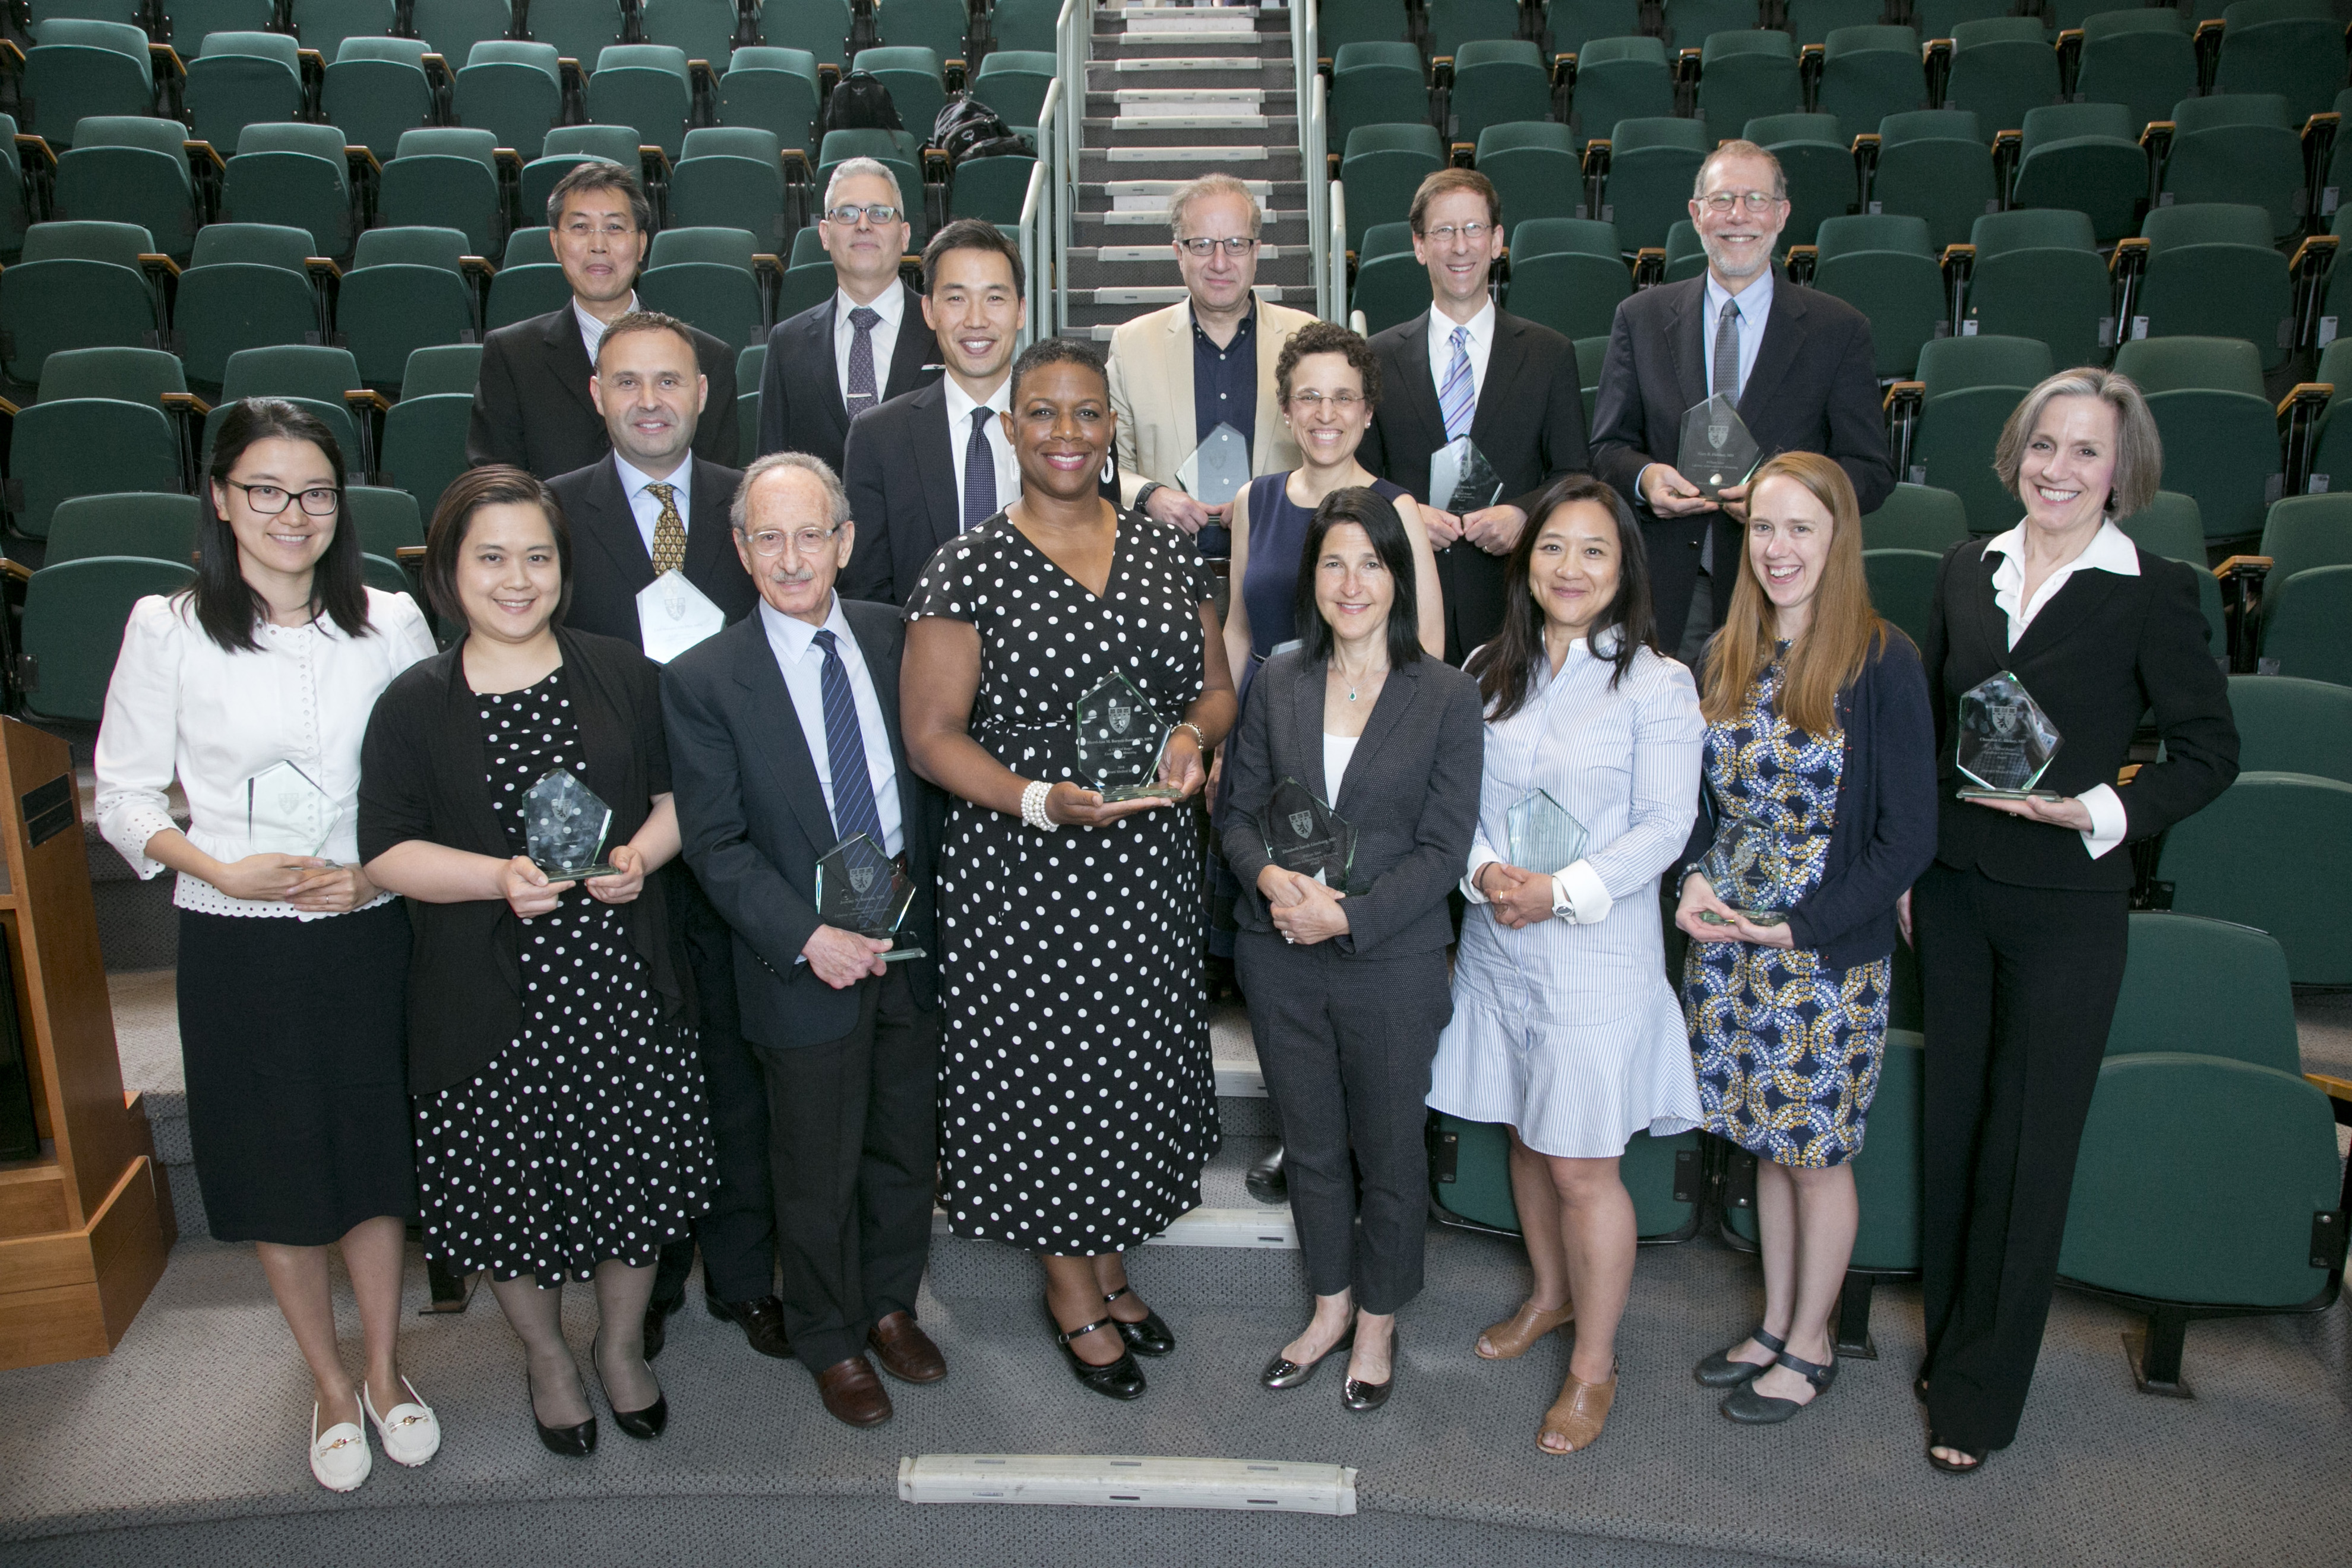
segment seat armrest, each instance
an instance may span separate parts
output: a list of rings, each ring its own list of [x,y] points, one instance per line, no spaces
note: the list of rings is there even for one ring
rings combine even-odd
[[[2196,59],[2198,81],[2197,90],[2201,95],[2210,91],[2217,74],[2218,62],[2225,28],[2224,22],[2218,17],[2198,23],[2191,39]]]
[[[426,547],[420,545],[396,547],[394,553],[395,563],[406,568],[421,569],[426,553]]]
[[[1923,381],[1895,381],[1889,385],[1883,395],[1883,410],[1891,414],[1900,405],[1906,405],[1915,407],[1924,402],[1925,389]]]
[[[20,585],[29,582],[33,572],[26,566],[12,558],[0,555],[0,578],[4,578],[9,583]]]
[[[1430,71],[1430,79],[1433,86],[1444,89],[1450,90],[1455,80],[1455,61],[1454,56],[1436,56],[1432,58]]]
[[[195,395],[184,392],[168,392],[161,395],[161,402],[165,410],[189,413],[200,419],[208,416],[212,411],[211,405]]]
[[[4,396],[0,396],[0,415],[11,418],[17,416],[22,411],[21,405]]]
[[[1665,253],[1663,247],[1650,247],[1637,249],[1633,266],[1633,279],[1634,289],[1649,287],[1664,279]]]
[[[381,394],[369,388],[346,389],[342,395],[343,401],[353,413],[373,412],[379,415],[389,411],[392,403]]]
[[[428,52],[421,57],[420,64],[436,92],[446,92],[454,87],[454,75],[444,56],[436,52]]]
[[[0,38],[0,70],[15,73],[21,73],[26,64],[24,53],[13,39]]]
[[[339,264],[331,258],[320,257],[306,258],[306,269],[315,280],[339,281],[341,274]]]
[[[225,175],[225,161],[217,151],[208,142],[197,140],[184,140],[182,146],[193,172],[200,176],[208,174],[215,179]]]
[[[45,138],[37,134],[19,132],[15,135],[14,142],[20,165],[30,168],[37,167],[45,172],[53,174],[58,164],[58,156]]]
[[[1803,286],[1809,286],[1820,262],[1817,245],[1790,246],[1786,256],[1785,269],[1791,282]]]
[[[1449,164],[1453,168],[1466,169],[1475,168],[1475,143],[1467,142],[1454,142],[1448,144]]]
[[[2127,237],[2118,241],[2110,258],[2111,279],[2119,280],[2144,272],[2149,254],[2149,243],[2144,237]]]
[[[2261,581],[2273,566],[2273,557],[2252,554],[2238,554],[2228,557],[2210,570],[2217,580],[2227,582],[2232,579]]]
[[[1801,47],[1799,57],[1800,78],[1802,100],[1807,103],[1814,102],[1825,67],[1825,45],[1809,44]]]

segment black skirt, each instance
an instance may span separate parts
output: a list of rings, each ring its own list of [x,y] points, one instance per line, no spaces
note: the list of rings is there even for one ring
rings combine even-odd
[[[178,1020],[184,1065],[191,1143],[211,1234],[221,1241],[311,1246],[332,1243],[362,1220],[387,1215],[408,1219],[417,1215],[413,1138],[406,1086],[404,994],[411,936],[404,906],[396,900],[368,910],[316,921],[179,911]]]

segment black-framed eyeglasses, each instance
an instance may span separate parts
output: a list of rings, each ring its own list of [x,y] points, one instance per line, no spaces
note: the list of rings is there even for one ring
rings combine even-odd
[[[257,515],[273,517],[282,514],[295,496],[282,487],[267,484],[247,484],[229,479],[221,482],[244,493],[248,507]],[[331,487],[318,487],[299,491],[301,510],[311,517],[332,517],[337,512],[341,492]]]
[[[1743,206],[1749,216],[1761,216],[1785,198],[1771,193],[1758,191],[1740,192],[1713,192],[1699,199],[1700,205],[1716,216],[1729,215],[1737,205]]]
[[[1238,259],[1249,254],[1260,243],[1255,237],[1234,236],[1221,238],[1205,237],[1178,238],[1175,243],[1194,258],[1206,259],[1222,247],[1227,256]]]
[[[824,216],[832,222],[845,226],[855,226],[864,218],[877,226],[892,224],[901,216],[898,207],[887,203],[844,204],[827,209]]]

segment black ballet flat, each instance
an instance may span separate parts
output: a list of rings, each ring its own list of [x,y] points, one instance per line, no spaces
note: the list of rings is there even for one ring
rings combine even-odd
[[[1303,1364],[1292,1362],[1277,1352],[1262,1371],[1260,1381],[1264,1387],[1278,1391],[1302,1386],[1310,1380],[1318,1367],[1333,1355],[1351,1350],[1355,1337],[1355,1326],[1352,1321],[1342,1337],[1314,1361]]]
[[[1044,1309],[1057,1343],[1077,1382],[1094,1393],[1129,1402],[1140,1397],[1146,1390],[1146,1381],[1131,1352],[1123,1349],[1118,1360],[1100,1366],[1087,1362],[1074,1350],[1071,1342],[1094,1331],[1116,1323],[1108,1317],[1068,1331],[1062,1331],[1048,1304]]]
[[[1707,1388],[1727,1389],[1738,1387],[1769,1368],[1771,1363],[1758,1363],[1732,1360],[1729,1352],[1738,1348],[1736,1344],[1707,1355],[1695,1369],[1694,1375],[1698,1384]],[[1769,1333],[1760,1325],[1747,1337],[1779,1358],[1785,1350],[1785,1342]]]
[[[1355,1413],[1366,1413],[1379,1409],[1387,1402],[1396,1384],[1399,1365],[1396,1333],[1391,1330],[1391,1369],[1390,1378],[1385,1382],[1374,1384],[1350,1378],[1343,1384],[1342,1407]]]
[[[630,1411],[623,1411],[614,1405],[597,1360],[598,1343],[592,1340],[592,1363],[596,1363],[600,1387],[612,1412],[615,1425],[628,1436],[640,1440],[650,1440],[660,1436],[666,1428],[668,1413],[666,1392],[658,1395],[653,1405]]]
[[[585,1422],[567,1426],[551,1426],[537,1418],[535,1401],[531,1399],[530,1377],[527,1371],[526,1379],[527,1400],[531,1400],[533,1421],[540,1439],[547,1450],[561,1457],[585,1458],[593,1454],[597,1444],[598,1424],[593,1413]]]
[[[1110,1320],[1129,1350],[1138,1354],[1155,1357],[1169,1355],[1175,1348],[1176,1342],[1171,1331],[1157,1313],[1147,1309],[1147,1318],[1137,1322],[1129,1322],[1114,1317]],[[1123,1285],[1117,1290],[1105,1294],[1104,1300],[1108,1305],[1123,1296],[1132,1295],[1131,1286]]]

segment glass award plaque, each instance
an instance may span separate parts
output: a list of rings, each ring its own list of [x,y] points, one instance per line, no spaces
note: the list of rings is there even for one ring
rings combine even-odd
[[[1717,394],[1687,412],[1684,418],[1676,469],[1708,500],[1717,500],[1722,489],[1744,484],[1760,461],[1761,450],[1727,395]]]
[[[1429,504],[1459,514],[1466,514],[1496,504],[1504,485],[1493,465],[1465,434],[1439,448],[1431,458]]]
[[[1726,820],[1699,868],[1717,897],[1753,926],[1786,924],[1787,913],[1772,907],[1783,900],[1788,876],[1787,856],[1773,830],[1750,817]],[[1722,916],[1704,910],[1700,918],[1708,924],[1729,924]]]
[[[2003,669],[1960,696],[1956,764],[1971,782],[1956,791],[1960,798],[2021,799],[2032,796],[2053,800],[2064,797],[2035,787],[2061,745],[2060,732],[2014,674]]]
[[[725,627],[724,612],[677,569],[665,572],[635,595],[643,651],[653,661],[663,664]]]
[[[1168,732],[1156,710],[1138,689],[1123,676],[1113,673],[1077,701],[1075,714],[1079,770],[1107,803],[1148,797],[1178,798],[1181,793],[1173,785],[1159,782],[1156,773]]]
[[[822,922],[870,938],[896,940],[917,891],[916,883],[869,836],[860,832],[835,846],[817,860],[814,876],[815,903]],[[922,948],[912,946],[895,946],[881,955],[887,963],[925,955]]]
[[[1294,777],[1284,777],[1272,793],[1260,822],[1270,858],[1279,866],[1341,892],[1350,891],[1349,879],[1357,841],[1355,830]]]
[[[1176,480],[1184,490],[1205,506],[1217,507],[1229,503],[1252,477],[1247,439],[1231,425],[1220,423],[1177,468]]]
[[[247,782],[247,838],[251,852],[320,858],[339,814],[331,795],[293,763],[280,761]]]
[[[603,851],[612,816],[610,807],[566,770],[559,767],[550,771],[523,795],[527,855],[552,881],[580,880],[619,874],[618,869],[603,859]]]
[[[1509,807],[1507,813],[1507,851],[1511,865],[1549,877],[1581,858],[1587,839],[1586,828],[1545,791],[1536,788]]]

